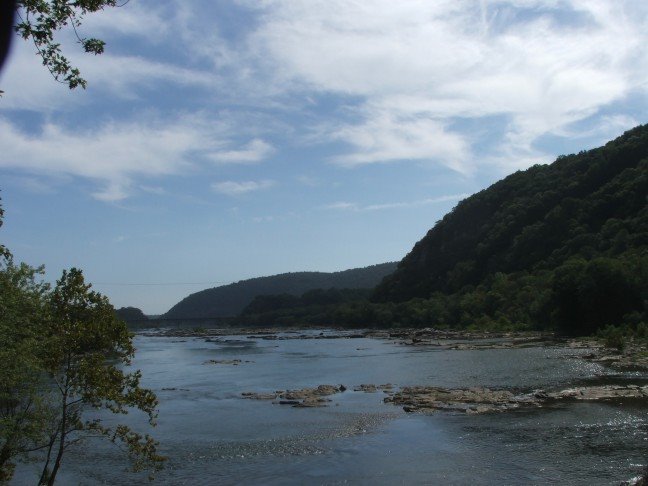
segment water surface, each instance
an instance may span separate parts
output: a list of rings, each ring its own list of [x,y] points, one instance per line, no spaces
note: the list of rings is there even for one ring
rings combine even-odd
[[[648,376],[639,372],[617,373],[579,358],[587,351],[558,347],[476,350],[443,350],[436,347],[412,347],[381,339],[308,339],[266,340],[258,337],[230,336],[208,339],[137,336],[135,366],[143,371],[144,385],[155,390],[160,400],[159,422],[153,432],[168,460],[167,468],[156,477],[159,484],[512,484],[615,484],[635,476],[645,462],[648,445],[647,407],[640,403],[563,403],[554,407],[475,416],[451,413],[407,414],[398,407],[383,403],[384,393],[353,392],[353,387],[363,383],[455,387],[483,386],[524,392],[539,388],[556,389],[573,385],[625,382],[645,383]],[[132,484],[146,479],[125,470],[124,456],[111,445],[88,443],[69,452],[61,476],[61,484]],[[332,401],[326,408],[297,408],[241,398],[242,391],[265,392],[316,386],[320,384],[344,384],[349,390],[330,397]],[[241,365],[205,364],[212,359],[241,359]],[[30,467],[22,469],[16,479],[26,480]],[[136,426],[142,417],[128,415],[127,419]]]

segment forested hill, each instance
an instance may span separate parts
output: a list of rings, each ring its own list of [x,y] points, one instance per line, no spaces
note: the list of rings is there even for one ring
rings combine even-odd
[[[468,290],[485,282],[494,275],[524,273],[538,275],[551,272],[575,258],[590,262],[598,258],[609,259],[637,258],[645,260],[648,247],[648,124],[631,130],[600,148],[560,157],[551,165],[538,165],[511,175],[461,202],[429,231],[399,264],[397,270],[378,286],[371,299],[376,302],[401,302],[416,298],[428,298],[435,292],[450,294]],[[550,281],[555,289],[561,280],[551,277]],[[625,268],[634,265],[626,259]]]
[[[208,318],[237,316],[257,295],[280,294],[284,293],[299,296],[310,290],[317,289],[369,289],[375,287],[382,279],[396,268],[396,262],[390,262],[371,266],[330,273],[318,272],[299,272],[282,274],[245,280],[219,287],[204,290],[190,295],[171,308],[163,317],[176,319],[193,318]]]
[[[142,311],[141,309],[133,307],[122,307],[115,310],[115,314],[122,320],[127,323],[136,323],[145,322],[149,319]]]

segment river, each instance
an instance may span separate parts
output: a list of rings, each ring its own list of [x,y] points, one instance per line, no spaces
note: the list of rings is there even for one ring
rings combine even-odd
[[[299,339],[297,334],[285,333],[275,340],[237,335],[208,339],[201,337],[136,336],[137,355],[132,366],[143,371],[143,384],[156,392],[160,401],[158,426],[152,431],[168,461],[164,470],[157,474],[156,483],[177,485],[248,484],[617,484],[636,475],[646,462],[648,446],[648,409],[645,402],[561,402],[550,407],[479,415],[443,412],[431,414],[408,414],[399,407],[383,403],[384,393],[352,391],[359,384],[432,385],[447,387],[482,386],[520,391],[564,388],[578,384],[625,383],[647,384],[646,372],[616,372],[580,358],[587,351],[558,346],[542,346],[517,349],[450,350],[423,346],[405,346],[393,340],[372,338]],[[127,471],[123,454],[111,445],[87,442],[68,451],[59,479],[59,484],[138,484],[147,478]],[[265,392],[316,386],[322,384],[346,385],[347,391],[330,396],[331,402],[324,408],[295,408],[266,401],[241,399],[241,392]],[[14,482],[30,484],[37,465],[21,466]],[[241,360],[241,364],[209,364],[209,360]],[[134,413],[124,417],[135,426],[143,420]],[[320,334],[312,330],[307,337]]]

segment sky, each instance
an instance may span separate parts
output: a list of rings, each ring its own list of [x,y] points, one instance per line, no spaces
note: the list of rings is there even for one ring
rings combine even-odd
[[[644,0],[355,0],[164,0],[131,0],[124,6],[86,15],[79,34],[107,41],[103,56],[84,54],[70,31],[59,33],[64,52],[89,83],[86,90],[70,90],[52,79],[28,42],[16,38],[0,79],[0,195],[5,213],[0,238],[17,260],[46,267],[46,278],[54,282],[64,268],[80,267],[95,289],[107,295],[115,307],[134,306],[149,314],[162,313],[191,292],[253,277],[295,271],[337,271],[401,259],[457,202],[517,170],[600,145],[648,119],[648,3]]]

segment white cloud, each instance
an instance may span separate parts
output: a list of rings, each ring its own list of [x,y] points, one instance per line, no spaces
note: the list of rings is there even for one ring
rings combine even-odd
[[[139,188],[145,192],[152,194],[159,195],[165,195],[168,193],[167,192],[163,187],[155,186],[140,185]]]
[[[216,192],[230,196],[237,196],[269,188],[275,185],[275,182],[271,180],[263,180],[259,181],[244,181],[240,182],[232,181],[225,181],[211,184],[212,189]]]
[[[592,127],[584,129],[576,129],[573,127],[566,127],[562,130],[557,130],[556,132],[559,136],[574,138],[588,138],[593,137],[605,139],[609,139],[624,131],[628,130],[640,124],[640,121],[631,116],[625,115],[613,115],[611,116],[604,116],[597,119]]]
[[[213,158],[216,162],[237,163],[253,163],[258,162],[269,156],[275,149],[268,143],[260,139],[254,139],[241,149],[238,150],[222,151],[216,154]]]
[[[93,192],[92,195],[95,199],[106,202],[113,202],[120,201],[127,198],[129,195],[130,182],[126,180],[121,180],[119,181],[109,181],[107,185],[101,190]]]
[[[106,40],[109,48],[111,37],[122,36],[130,36],[141,37],[153,42],[158,42],[168,34],[171,26],[169,20],[163,11],[163,4],[156,2],[140,2],[128,2],[124,7],[106,8],[94,13],[86,15],[83,19],[80,34],[85,37],[98,37]]]
[[[466,192],[461,194],[447,195],[419,200],[413,201],[373,204],[364,206],[354,203],[342,201],[323,206],[323,209],[361,212],[368,211],[376,211],[394,209],[411,208],[451,201],[458,201],[469,196]]]
[[[50,181],[43,180],[42,178],[29,176],[10,176],[3,178],[3,181],[15,184],[32,193],[37,194],[52,194],[56,193],[55,187],[57,184]]]
[[[6,120],[0,120],[0,140],[7,149],[0,157],[0,165],[36,172],[66,174],[96,180],[102,187],[94,196],[104,200],[120,200],[142,185],[140,178],[181,173],[196,165],[195,157],[220,163],[254,164],[270,156],[279,146],[279,137],[269,144],[269,131],[303,144],[343,142],[344,150],[329,161],[348,167],[403,161],[439,164],[466,175],[481,165],[518,168],[554,158],[537,147],[543,136],[607,139],[640,120],[614,111],[614,104],[648,88],[648,3],[628,0],[486,0],[388,1],[313,0],[308,2],[239,0],[235,8],[257,18],[240,17],[241,29],[232,35],[206,2],[187,3],[178,0],[164,5],[148,1],[87,16],[87,33],[141,40],[130,56],[120,56],[117,49],[100,56],[79,55],[78,64],[89,83],[89,90],[72,92],[53,82],[28,43],[16,41],[13,58],[3,73],[1,106],[8,110],[30,110],[50,114],[55,110],[73,113],[81,105],[90,105],[97,96],[124,98],[164,106],[162,85],[177,86],[178,98],[167,102],[176,108],[184,96],[199,99],[216,120],[229,119],[228,133],[211,129],[209,121],[174,120],[172,112],[165,123],[134,122],[106,124],[98,128],[75,130],[48,123],[39,135],[28,135]],[[491,139],[487,153],[475,149],[474,127],[496,118],[501,126],[478,128]],[[141,46],[175,41],[173,53],[163,59],[158,48],[149,52]],[[469,120],[471,128],[462,127],[461,120]]]
[[[112,96],[124,98],[136,96],[141,89],[158,87],[160,83],[169,83],[181,86],[196,86],[206,88],[213,86],[217,80],[217,76],[211,72],[189,69],[169,63],[153,61],[139,56],[116,56],[105,54],[91,58],[85,57],[80,59],[78,64],[83,76],[89,81],[88,90],[108,90]]]
[[[108,53],[98,56],[81,55],[77,57],[71,56],[73,65],[79,68],[82,76],[88,81],[88,89],[69,90],[66,85],[56,82],[41,63],[32,46],[19,39],[14,44],[14,52],[3,72],[1,87],[5,92],[0,105],[5,109],[45,112],[57,109],[69,110],[92,101],[93,96],[100,94],[123,99],[137,98],[143,89],[158,89],[162,82],[182,87],[210,89],[218,82],[218,75],[204,70],[189,69],[169,63],[151,60],[141,56],[119,56]]]
[[[91,130],[71,130],[52,123],[44,124],[40,133],[30,134],[21,131],[6,119],[0,118],[0,146],[4,147],[0,159],[0,167],[17,169],[24,172],[55,176],[66,175],[93,180],[102,187],[93,194],[95,198],[105,201],[118,201],[130,195],[133,179],[183,174],[196,169],[196,160],[217,158],[222,146],[229,144],[226,126],[216,124],[198,116],[182,116],[168,123],[157,120],[145,120],[140,122],[120,123],[112,122]]]
[[[355,211],[359,209],[357,204],[355,203],[348,202],[344,201],[341,201],[333,203],[323,206],[323,209],[340,210],[353,210]]]
[[[349,105],[357,120],[332,127],[323,138],[331,134],[349,144],[352,150],[337,160],[350,165],[406,159],[436,161],[464,173],[479,159],[470,155],[471,136],[449,126],[455,117],[476,119],[504,114],[510,120],[501,141],[501,153],[526,164],[532,151],[533,144],[543,135],[559,132],[638,90],[646,91],[648,79],[648,56],[644,47],[648,42],[648,3],[616,0],[562,1],[503,0],[478,4],[471,0],[397,2],[380,0],[369,3],[325,0],[302,3],[285,0],[268,0],[261,5],[263,22],[250,41],[262,62],[271,67],[275,83],[294,90],[297,82],[304,90],[350,95],[361,101]]]
[[[379,162],[388,162],[402,160],[435,161],[460,172],[465,172],[470,165],[470,148],[462,137],[445,129],[442,123],[429,118],[412,116],[400,117],[388,110],[378,111],[372,109],[365,123],[357,125],[347,125],[333,131],[331,137],[345,141],[355,148],[354,152],[337,157],[333,160],[342,165],[353,166]]]
[[[410,208],[451,201],[458,201],[471,195],[467,193],[463,193],[459,194],[442,196],[415,201],[401,202],[391,203],[375,204],[366,206],[362,209],[366,211],[372,211],[389,209]]]
[[[54,108],[63,107],[70,109],[87,101],[88,97],[81,92],[73,93],[68,89],[54,80],[36,55],[33,46],[20,39],[15,38],[12,47],[12,53],[2,71],[0,88],[5,92],[0,100],[0,106],[5,110],[20,109],[39,111],[48,111]]]

